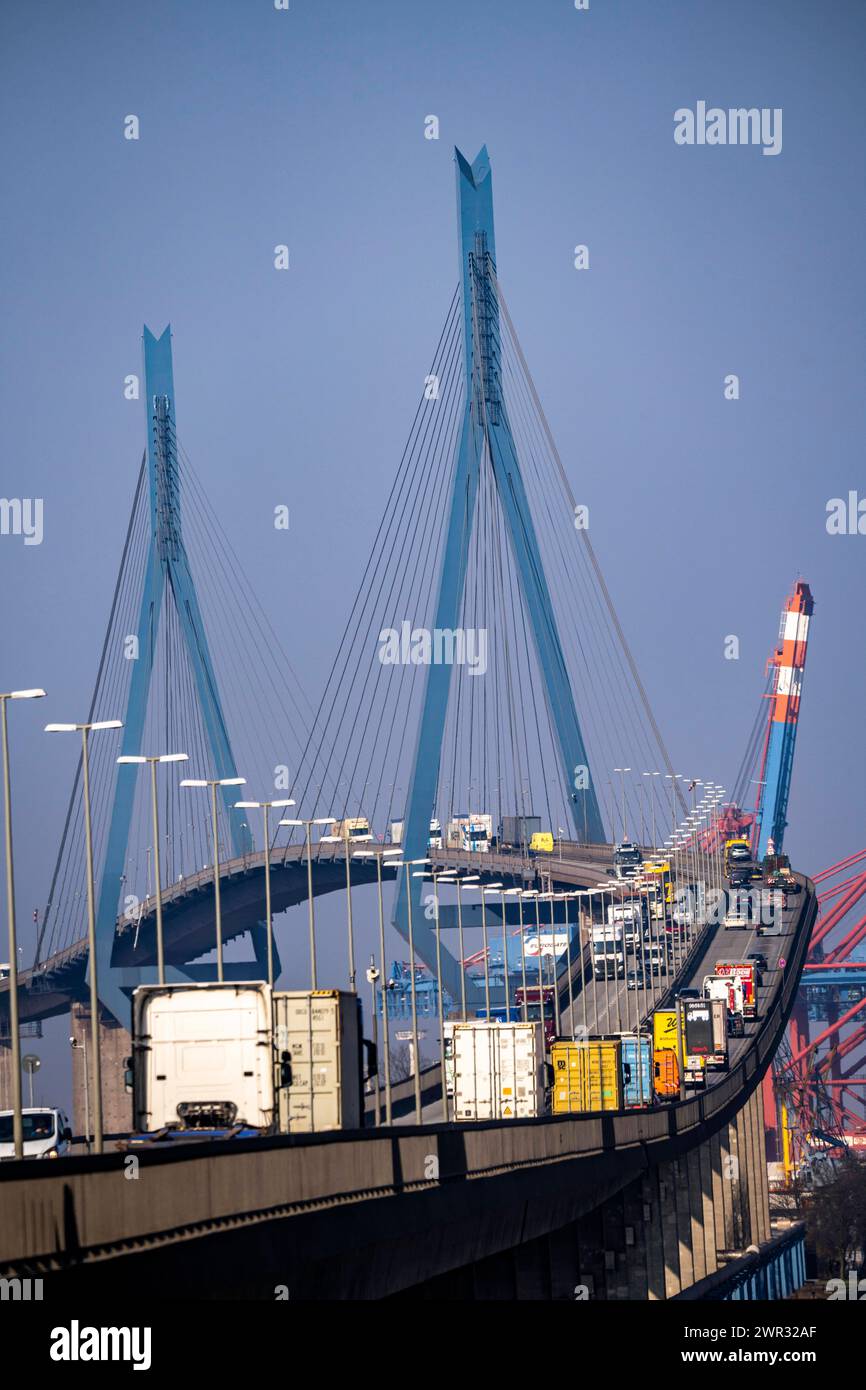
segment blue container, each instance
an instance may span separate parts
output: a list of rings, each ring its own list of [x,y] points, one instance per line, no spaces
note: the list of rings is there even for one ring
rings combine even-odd
[[[653,1101],[652,1066],[652,1039],[647,1035],[623,1035],[621,1041],[621,1051],[623,1082],[623,1103],[626,1108],[651,1105]]]

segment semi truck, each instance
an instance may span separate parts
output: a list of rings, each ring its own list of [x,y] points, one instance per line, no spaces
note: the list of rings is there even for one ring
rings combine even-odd
[[[142,985],[133,992],[132,1054],[127,1063],[127,1085],[132,1089],[134,1129],[141,1138],[172,1140],[353,1128],[362,1125],[365,1046],[371,1075],[376,1065],[373,1048],[362,1041],[360,1002],[357,995],[341,991],[273,992],[265,982]]]
[[[790,865],[789,857],[785,854],[766,854],[762,864],[762,877],[764,885],[768,888],[779,890],[786,896],[798,894],[801,890],[801,886],[794,877]]]
[[[681,1043],[678,1014],[676,1009],[655,1010],[653,1017],[653,1075],[654,1089],[658,1098],[667,1101],[678,1099],[680,1095],[680,1071]]]
[[[752,857],[750,842],[746,837],[734,837],[726,841],[724,849],[724,874],[729,878],[734,867],[738,867],[750,863]]]
[[[515,1006],[523,1018],[523,1008],[525,999],[527,1022],[542,1022],[542,1012],[545,1041],[548,1049],[555,1038],[557,1029],[556,1008],[556,989],[552,986],[527,985],[525,991],[522,985],[515,990]]]
[[[643,941],[644,921],[644,910],[641,900],[634,899],[619,903],[610,903],[607,908],[607,922],[611,925],[621,924],[624,944],[628,948],[634,949]]]
[[[534,835],[542,831],[542,822],[541,817],[532,815],[516,816],[503,816],[499,826],[499,846],[504,849],[520,849],[529,845]]]
[[[428,848],[438,849],[442,847],[441,828],[439,820],[433,817],[429,822],[428,843]],[[395,820],[390,822],[390,842],[397,847],[402,844],[403,826],[403,820]]]
[[[706,1084],[706,1074],[709,1058],[715,1055],[712,1001],[701,999],[683,999],[679,1001],[682,1032],[683,1064],[684,1068],[683,1075],[686,1087],[703,1088]]]
[[[452,1034],[453,1098],[453,1118],[460,1122],[535,1118],[545,1113],[548,1077],[545,1062],[545,1049],[540,1023],[476,1022],[471,1024],[455,1023]]]
[[[614,873],[617,878],[622,879],[635,878],[639,872],[644,859],[639,848],[630,841],[624,840],[615,846],[614,855]]]
[[[451,819],[447,825],[446,839],[448,848],[474,853],[489,852],[492,838],[492,817],[485,813],[471,813],[461,814]]]
[[[611,924],[594,924],[591,929],[591,944],[594,976],[598,979],[621,978],[624,974],[623,928],[621,922]]]
[[[735,975],[741,980],[743,991],[743,1015],[745,1019],[755,1019],[757,1014],[756,975],[754,962],[716,961],[714,967],[714,975],[719,976]]]
[[[744,1036],[744,994],[742,981],[735,975],[713,975],[704,977],[702,991],[705,998],[722,1001],[726,1011],[727,1032],[731,1036]]]
[[[326,839],[333,838],[354,843],[371,841],[373,837],[369,821],[363,817],[334,821],[328,832]]]

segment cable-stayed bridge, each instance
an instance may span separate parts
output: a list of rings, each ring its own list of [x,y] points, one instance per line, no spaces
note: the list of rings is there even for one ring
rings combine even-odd
[[[701,978],[723,928],[691,916],[677,933],[669,973],[598,983],[587,961],[580,896],[604,891],[616,841],[630,839],[670,859],[674,882],[720,881],[719,854],[711,845],[719,788],[675,773],[590,539],[586,509],[573,495],[509,313],[498,271],[489,158],[483,149],[472,163],[456,154],[460,279],[430,366],[397,473],[318,703],[310,706],[207,501],[179,435],[170,332],[144,334],[146,440],[88,719],[123,718],[123,733],[94,739],[91,781],[97,874],[96,951],[99,996],[105,1012],[125,1027],[132,988],[157,978],[156,907],[162,907],[167,980],[213,978],[214,887],[219,884],[223,941],[249,936],[249,959],[226,964],[226,978],[266,978],[266,848],[275,913],[307,901],[316,896],[394,881],[392,923],[454,1001],[467,991],[466,961],[483,945],[485,1000],[492,1004],[490,934],[524,939],[525,914],[567,929],[568,957],[557,961],[557,1015],[573,1037],[580,1015],[591,1033],[644,1025],[655,1003]],[[436,1164],[424,1178],[432,1127],[408,1128],[389,1158],[358,1136],[316,1136],[233,1151],[226,1159],[255,1173],[257,1220],[286,1234],[305,1294],[334,1279],[347,1250],[341,1237],[329,1244],[336,1261],[311,1273],[302,1251],[314,1208],[364,1204],[372,1191],[391,1204],[379,1235],[438,1228],[443,1236],[427,1264],[402,1255],[362,1292],[377,1295],[424,1284],[568,1229],[590,1248],[593,1213],[609,1208],[644,1248],[645,1296],[667,1297],[715,1272],[717,1250],[736,1251],[771,1237],[756,1094],[790,1014],[815,910],[813,886],[807,882],[770,957],[760,1020],[735,1047],[728,1076],[700,1097],[630,1115],[541,1120],[502,1126],[436,1128]],[[39,1020],[85,997],[89,967],[78,766],[33,962],[20,978],[21,1018]],[[159,1267],[144,1213],[131,1203],[112,1221],[74,1232],[75,1249],[135,1247]],[[203,1211],[180,1181],[190,1220],[223,1237],[232,1223],[255,1243],[247,1207]],[[262,845],[261,828],[236,802],[262,792],[292,806]],[[558,850],[533,856],[502,827],[539,821]],[[156,816],[143,768],[116,760],[178,753],[188,761],[160,768]],[[490,841],[480,853],[449,842],[450,827],[463,819],[488,824]],[[476,1227],[454,1182],[484,1176],[484,1196]],[[335,1158],[324,1191],[302,1154],[318,1142]],[[460,1222],[478,1238],[449,1259],[444,1249]],[[502,1216],[514,1200],[536,1215],[518,1233]],[[664,1189],[685,1194],[686,1207],[666,1226]],[[723,943],[738,954],[757,944],[750,932],[734,933]],[[398,843],[405,874],[372,852]],[[44,1254],[47,1268],[71,1268],[68,1247]],[[539,1197],[554,1168],[572,1187]],[[297,1192],[267,1176],[296,1165]],[[736,1201],[722,1160],[737,1156]],[[376,1244],[375,1219],[359,1214],[371,1250]],[[211,801],[183,780],[219,784]],[[21,1258],[16,1227],[1,1261]],[[328,835],[329,819],[366,832]],[[477,1002],[481,979],[476,965],[467,988]],[[285,1225],[297,1199],[304,1221]],[[170,1224],[179,1230],[187,1219],[177,1206]],[[8,982],[0,982],[0,1007],[8,1008]]]

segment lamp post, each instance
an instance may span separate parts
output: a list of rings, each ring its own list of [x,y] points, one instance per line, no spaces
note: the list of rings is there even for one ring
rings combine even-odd
[[[312,852],[311,829],[313,825],[330,825],[335,823],[336,818],[330,816],[310,819],[281,819],[279,824],[285,826],[303,826],[305,830],[305,837],[307,868],[309,923],[309,937],[311,990],[317,989],[317,958],[316,951],[314,901],[312,882]]]
[[[625,788],[624,775],[632,770],[629,766],[620,768],[614,768],[614,772],[620,774],[621,779],[622,801],[622,838],[624,842],[626,838],[626,817]]]
[[[377,1010],[377,992],[376,985],[381,973],[375,963],[375,956],[371,954],[370,959],[370,964],[366,972],[367,980],[371,987],[372,1005],[372,1032],[373,1054],[376,1059],[376,1069],[374,1081],[375,1127],[381,1126],[380,1092],[378,1069],[378,1033]]]
[[[389,1127],[392,1122],[392,1101],[390,1059],[390,1033],[388,1024],[385,967],[385,938],[382,877],[383,862],[388,859],[402,859],[401,851],[397,849],[377,849],[362,851],[361,858],[375,857],[377,868],[377,886],[380,964],[382,977],[380,995],[382,1002],[382,1018],[385,1096],[385,1122]],[[375,1006],[375,987],[374,989],[374,1010]]]
[[[84,1034],[80,1043],[71,1035],[69,1039],[70,1046],[74,1050],[83,1049],[83,1069],[85,1116],[85,1140],[88,1154],[91,1148],[90,1136],[91,1131],[88,1074],[86,1034]]]
[[[395,867],[404,867],[407,903],[410,979],[413,1061],[413,1082],[416,1122],[420,1124],[422,1120],[419,1055],[417,1020],[417,1008],[414,941],[410,871],[415,865],[423,865],[431,862],[426,857],[409,861],[403,860],[396,862]]]
[[[245,785],[247,779],[240,777],[218,779],[183,779],[180,784],[182,787],[197,788],[210,788],[211,796],[213,855],[214,859],[214,888],[217,965],[217,979],[221,984],[224,979],[220,887],[220,869],[218,835],[217,800],[217,787]]]
[[[11,782],[8,743],[7,714],[7,701],[45,697],[45,692],[39,688],[0,693],[0,721],[2,725],[6,875],[9,956],[9,985],[12,1080],[13,1136],[15,1158],[23,1158],[22,1096],[18,998],[18,955],[15,910],[12,826],[11,815]]]
[[[123,755],[117,758],[117,764],[149,764],[151,777],[151,802],[154,854],[156,923],[158,980],[160,985],[165,985],[164,945],[160,857],[159,846],[160,836],[158,812],[157,783],[156,774],[157,764],[187,761],[189,756],[185,753],[149,756],[139,755]]]
[[[337,836],[333,835],[321,836],[322,842],[344,843],[345,853],[347,921],[348,970],[350,990],[354,992],[356,979],[355,962],[351,880],[351,853],[348,823],[344,818],[342,835]],[[355,837],[355,843],[371,841],[373,837],[370,833]]]
[[[270,863],[270,837],[269,814],[271,807],[286,808],[296,804],[290,799],[266,801],[238,801],[234,803],[236,809],[251,809],[262,808],[264,816],[263,830],[264,838],[264,857],[266,920],[268,983],[273,989],[274,981],[273,925],[271,900]]]
[[[434,911],[436,951],[437,992],[439,1036],[441,1092],[443,1112],[443,1119],[447,1123],[448,1115],[445,1057],[444,1022],[444,1005],[441,966],[441,939],[439,915],[438,877],[434,869],[431,873],[434,891]],[[421,871],[412,876],[423,878],[425,873]]]
[[[99,1005],[97,968],[94,876],[89,771],[89,734],[94,731],[122,729],[122,721],[111,720],[78,724],[50,724],[45,727],[45,732],[80,732],[82,736],[82,760],[86,855],[88,918],[88,948],[90,981],[91,1045],[93,1077],[93,1105],[94,1153],[103,1153],[103,1123],[101,1077],[101,1054],[99,1024]]]
[[[480,888],[481,898],[482,932],[485,972],[485,1005],[488,1022],[490,1021],[490,1010],[491,1006],[490,998],[489,962],[488,936],[486,914],[486,902],[485,895],[487,891],[500,889],[501,884],[497,883]]]

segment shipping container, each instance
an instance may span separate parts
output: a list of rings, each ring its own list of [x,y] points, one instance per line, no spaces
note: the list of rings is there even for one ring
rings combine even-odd
[[[552,1106],[554,1114],[587,1113],[622,1109],[622,1049],[620,1039],[555,1042],[550,1050],[553,1069]]]
[[[653,1041],[655,1050],[667,1049],[677,1053],[679,1048],[678,1035],[677,1010],[656,1010],[653,1016]]]
[[[726,1028],[728,1036],[744,1036],[744,994],[742,981],[735,975],[714,975],[704,977],[702,991],[706,999],[723,1001],[726,1012]]]
[[[729,1065],[728,1048],[728,1017],[727,1002],[722,999],[717,998],[709,1000],[712,1018],[713,1046],[713,1053],[708,1057],[707,1066],[712,1069],[719,1070],[727,1070]]]
[[[528,846],[533,835],[542,831],[542,822],[541,817],[530,815],[525,816],[504,816],[500,822],[499,833],[500,845],[504,847],[515,847]]]
[[[274,996],[276,1082],[279,1100],[279,1128],[281,1133],[298,1133],[357,1128],[363,1124],[363,1079],[360,1001],[355,993],[332,991],[278,991]]]
[[[241,1124],[266,1133],[273,1128],[275,1103],[272,1037],[272,994],[269,986],[263,982],[210,983],[139,986],[133,993],[132,1068],[134,1129],[142,1134],[163,1129],[228,1129]]]
[[[624,1107],[629,1108],[651,1105],[653,1101],[653,1052],[652,1041],[647,1035],[621,1034],[621,1060],[623,1083],[622,1091]]]
[[[480,1121],[538,1117],[545,1112],[546,1071],[544,1057],[544,1043],[540,1023],[489,1023],[479,1021],[473,1024],[458,1023],[454,1025],[452,1037],[454,1080],[453,1118],[458,1121]]]

